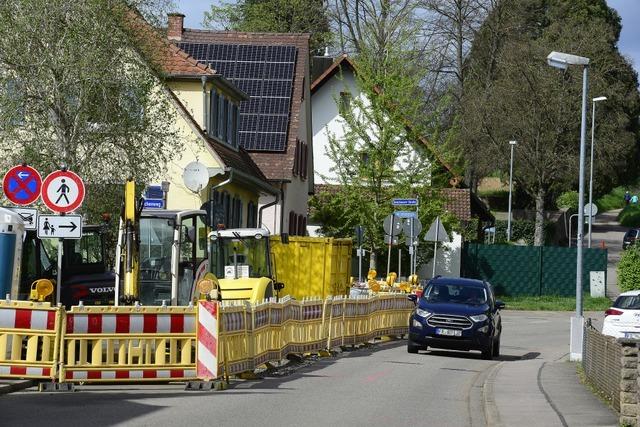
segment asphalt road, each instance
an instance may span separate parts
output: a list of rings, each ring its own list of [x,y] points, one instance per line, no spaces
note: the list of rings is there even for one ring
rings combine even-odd
[[[498,360],[486,361],[481,359],[479,353],[432,351],[415,355],[406,353],[406,341],[390,341],[297,366],[255,381],[233,380],[229,389],[221,392],[184,392],[182,385],[112,386],[80,386],[76,393],[47,394],[29,390],[0,397],[0,415],[3,425],[94,426],[112,425],[189,426],[209,425],[232,426],[387,426],[487,426],[487,411],[500,411],[503,425],[512,425],[509,416],[517,417],[509,395],[487,395],[487,381],[499,366],[503,373],[517,376],[516,386],[525,390],[524,396],[534,404],[538,396],[542,406],[534,410],[552,420],[559,419],[545,400],[555,395],[551,390],[544,399],[534,373],[529,377],[518,373],[520,369],[529,369],[535,362],[539,366],[561,360],[568,352],[568,329],[570,313],[524,312],[503,312],[502,356]],[[517,425],[535,425],[534,420],[521,417]],[[526,388],[531,387],[535,395],[530,395]]]

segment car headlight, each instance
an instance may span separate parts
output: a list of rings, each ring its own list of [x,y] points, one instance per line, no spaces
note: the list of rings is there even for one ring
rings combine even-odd
[[[486,321],[489,318],[484,314],[480,314],[478,315],[470,316],[470,319],[475,322],[478,323]]]
[[[412,318],[412,326],[417,328],[421,328],[423,327],[422,323],[414,318],[413,320]]]
[[[422,308],[417,308],[415,313],[418,316],[425,318],[425,319],[432,315],[432,313],[426,310],[420,309]]]

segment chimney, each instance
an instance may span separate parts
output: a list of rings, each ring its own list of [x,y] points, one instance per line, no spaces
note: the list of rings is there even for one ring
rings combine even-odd
[[[168,29],[167,36],[169,40],[179,41],[182,39],[183,27],[185,15],[180,13],[168,13]]]

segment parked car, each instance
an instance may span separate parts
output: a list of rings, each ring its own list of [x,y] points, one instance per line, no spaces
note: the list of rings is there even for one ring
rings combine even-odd
[[[415,295],[408,296],[417,305],[409,320],[409,336],[407,349],[409,353],[416,353],[421,349],[436,348],[469,351],[474,350],[481,351],[483,359],[489,359],[500,355],[501,322],[500,309],[504,308],[504,303],[496,299],[491,285],[487,282],[478,280],[461,278],[445,278],[437,276],[428,282],[420,299]]]
[[[636,290],[621,293],[611,307],[605,311],[602,334],[612,336],[618,338],[640,338],[640,290]]]
[[[630,246],[636,243],[636,242],[640,236],[640,229],[629,229],[625,234],[623,239],[623,243],[622,247],[624,251],[626,249]]]

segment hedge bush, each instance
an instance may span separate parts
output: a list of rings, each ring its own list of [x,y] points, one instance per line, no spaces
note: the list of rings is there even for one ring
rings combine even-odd
[[[528,245],[533,245],[534,241],[535,227],[535,222],[530,220],[513,220],[512,222],[511,243],[516,242],[519,240],[523,240]],[[506,239],[507,221],[502,220],[498,220],[495,222],[496,230],[496,238],[495,243],[500,244],[506,243]],[[551,241],[554,231],[554,226],[552,223],[545,221],[544,226],[544,239],[545,243]]]
[[[572,209],[577,211],[579,203],[579,195],[577,191],[568,191],[561,194],[556,200],[556,206],[561,209],[563,208]]]
[[[640,289],[640,246],[634,245],[624,251],[618,264],[617,269],[617,282],[620,292],[624,292],[637,289]]]
[[[632,227],[630,228],[640,227],[640,205],[627,205],[620,213],[618,216],[618,220],[620,224],[626,227]]]

